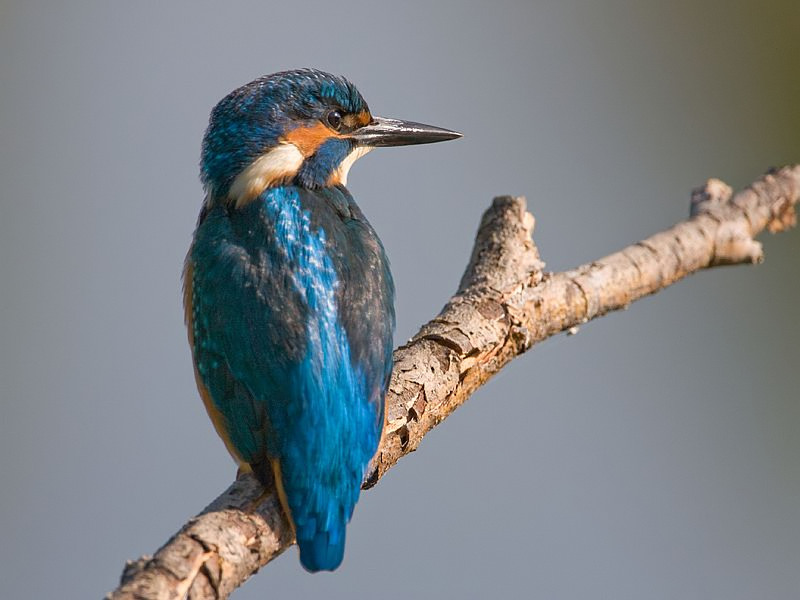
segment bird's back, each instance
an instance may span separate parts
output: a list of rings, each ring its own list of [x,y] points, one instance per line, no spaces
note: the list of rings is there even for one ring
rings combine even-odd
[[[392,333],[394,328],[393,285],[383,246],[346,189],[341,186],[314,189],[287,186],[271,188],[241,209],[215,204],[202,213],[187,262],[187,317],[199,384],[214,424],[234,456],[264,478],[271,468],[295,528],[303,564],[311,570],[334,569],[342,560],[346,526],[357,500],[364,471],[376,449],[383,425],[383,399],[391,366]]]

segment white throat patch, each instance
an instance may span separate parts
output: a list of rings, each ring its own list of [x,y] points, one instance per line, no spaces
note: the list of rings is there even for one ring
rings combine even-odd
[[[228,192],[228,197],[234,204],[236,208],[240,208],[256,198],[268,187],[283,180],[293,178],[302,166],[305,158],[301,151],[293,143],[283,142],[277,146],[254,160],[251,164],[238,174],[232,183]],[[358,146],[348,154],[331,174],[328,180],[329,185],[346,185],[349,171],[354,163],[373,149],[372,147]]]
[[[360,158],[364,156],[374,148],[366,146],[358,146],[347,155],[342,161],[338,167],[334,170],[329,179],[329,183],[335,185],[337,184],[346,185],[349,171],[353,164]]]
[[[255,160],[246,168],[236,176],[228,192],[228,197],[235,202],[235,207],[240,208],[260,195],[269,185],[284,179],[293,177],[301,167],[305,159],[303,155],[295,145],[290,143],[282,143]]]

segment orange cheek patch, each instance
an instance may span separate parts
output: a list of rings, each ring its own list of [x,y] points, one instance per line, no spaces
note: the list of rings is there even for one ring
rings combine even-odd
[[[322,144],[328,139],[332,137],[341,137],[321,123],[317,123],[308,127],[299,127],[292,130],[284,136],[284,140],[296,146],[305,157],[313,155]]]

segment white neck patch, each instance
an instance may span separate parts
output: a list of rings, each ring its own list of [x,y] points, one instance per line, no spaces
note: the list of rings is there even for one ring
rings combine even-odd
[[[260,195],[269,185],[284,179],[293,177],[301,167],[305,159],[303,155],[295,145],[290,143],[282,143],[255,160],[246,168],[236,176],[228,192],[228,197],[235,202],[236,208],[240,208]]]
[[[256,159],[246,168],[237,175],[229,188],[228,197],[234,204],[236,208],[240,208],[256,198],[269,186],[286,179],[290,179],[296,175],[305,160],[304,154],[293,144],[288,142],[282,142],[277,146]],[[373,149],[372,147],[358,146],[348,154],[331,174],[328,180],[329,185],[346,185],[349,171],[354,163]]]
[[[335,185],[337,184],[346,185],[349,171],[353,164],[360,158],[364,156],[374,148],[366,146],[358,146],[347,155],[332,173],[329,179],[329,183]]]

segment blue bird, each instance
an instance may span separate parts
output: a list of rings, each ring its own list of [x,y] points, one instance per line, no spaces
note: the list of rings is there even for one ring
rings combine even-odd
[[[395,322],[393,281],[383,246],[345,186],[352,163],[375,147],[428,143],[458,138],[460,133],[416,123],[374,117],[357,89],[346,79],[310,68],[264,76],[233,91],[214,107],[202,145],[201,176],[206,195],[184,268],[184,305],[198,388],[216,430],[243,472],[251,471],[267,490],[274,484],[298,542],[301,563],[308,571],[335,570],[343,559],[346,526],[352,516],[366,469],[378,446],[384,425],[384,400],[392,365],[392,339]]]

